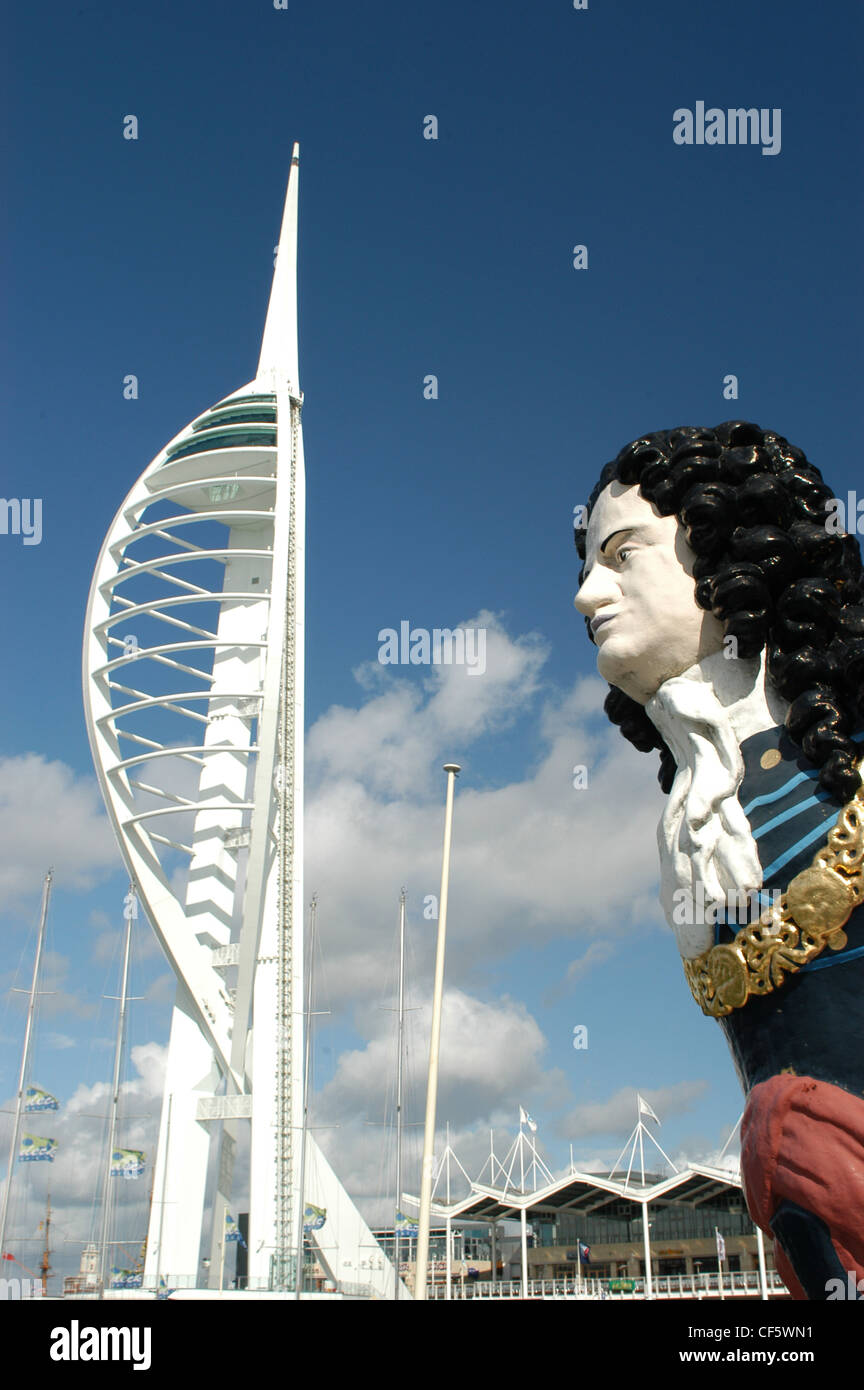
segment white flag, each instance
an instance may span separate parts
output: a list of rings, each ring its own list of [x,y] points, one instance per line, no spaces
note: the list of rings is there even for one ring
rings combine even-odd
[[[527,1125],[533,1134],[537,1132],[537,1124],[524,1109],[524,1108],[520,1106],[520,1125]]]
[[[725,1261],[726,1255],[725,1241],[723,1235],[719,1232],[719,1228],[715,1227],[718,1260],[721,1262]]]
[[[659,1124],[660,1124],[659,1118],[649,1104],[637,1093],[639,1115],[645,1114]]]

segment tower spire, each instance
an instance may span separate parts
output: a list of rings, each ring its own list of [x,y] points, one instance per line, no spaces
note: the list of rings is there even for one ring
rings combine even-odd
[[[299,394],[298,336],[297,325],[297,223],[299,168],[299,143],[294,143],[278,248],[256,379],[260,380],[275,372],[282,381],[287,380],[295,394]]]

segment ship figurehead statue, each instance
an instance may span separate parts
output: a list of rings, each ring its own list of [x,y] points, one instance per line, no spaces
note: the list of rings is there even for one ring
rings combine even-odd
[[[777,1268],[795,1297],[822,1300],[838,1287],[864,1289],[864,627],[864,570],[857,540],[840,529],[831,489],[803,453],[779,434],[734,420],[711,429],[686,427],[649,434],[630,443],[603,470],[575,534],[583,566],[575,602],[597,648],[598,671],[611,684],[604,710],[639,751],[660,754],[659,780],[668,799],[658,828],[662,905],[679,947],[687,981],[698,1004],[723,1027],[747,1100],[742,1129],[742,1182],[752,1218],[774,1241]]]

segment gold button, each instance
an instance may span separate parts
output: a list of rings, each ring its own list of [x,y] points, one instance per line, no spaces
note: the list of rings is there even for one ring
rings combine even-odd
[[[763,753],[760,759],[760,766],[765,770],[769,770],[778,765],[782,759],[782,755],[778,749],[770,749]]]

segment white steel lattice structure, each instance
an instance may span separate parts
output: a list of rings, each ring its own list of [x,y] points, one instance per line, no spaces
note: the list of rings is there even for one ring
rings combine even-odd
[[[145,1284],[197,1285],[211,1143],[218,1138],[209,1277],[215,1283],[230,1198],[238,1125],[251,1123],[248,1265],[250,1289],[293,1289],[299,1236],[303,1085],[303,731],[305,484],[298,363],[296,273],[299,154],[295,145],[257,375],[254,380],[197,418],[161,451],[134,485],[111,526],[94,574],[85,630],[84,683],[88,732],[101,787],[128,868],[177,980],[147,1251]],[[394,1274],[312,1138],[307,1136],[304,1198],[328,1214],[314,1238],[331,1277],[388,1297],[394,1290]]]

